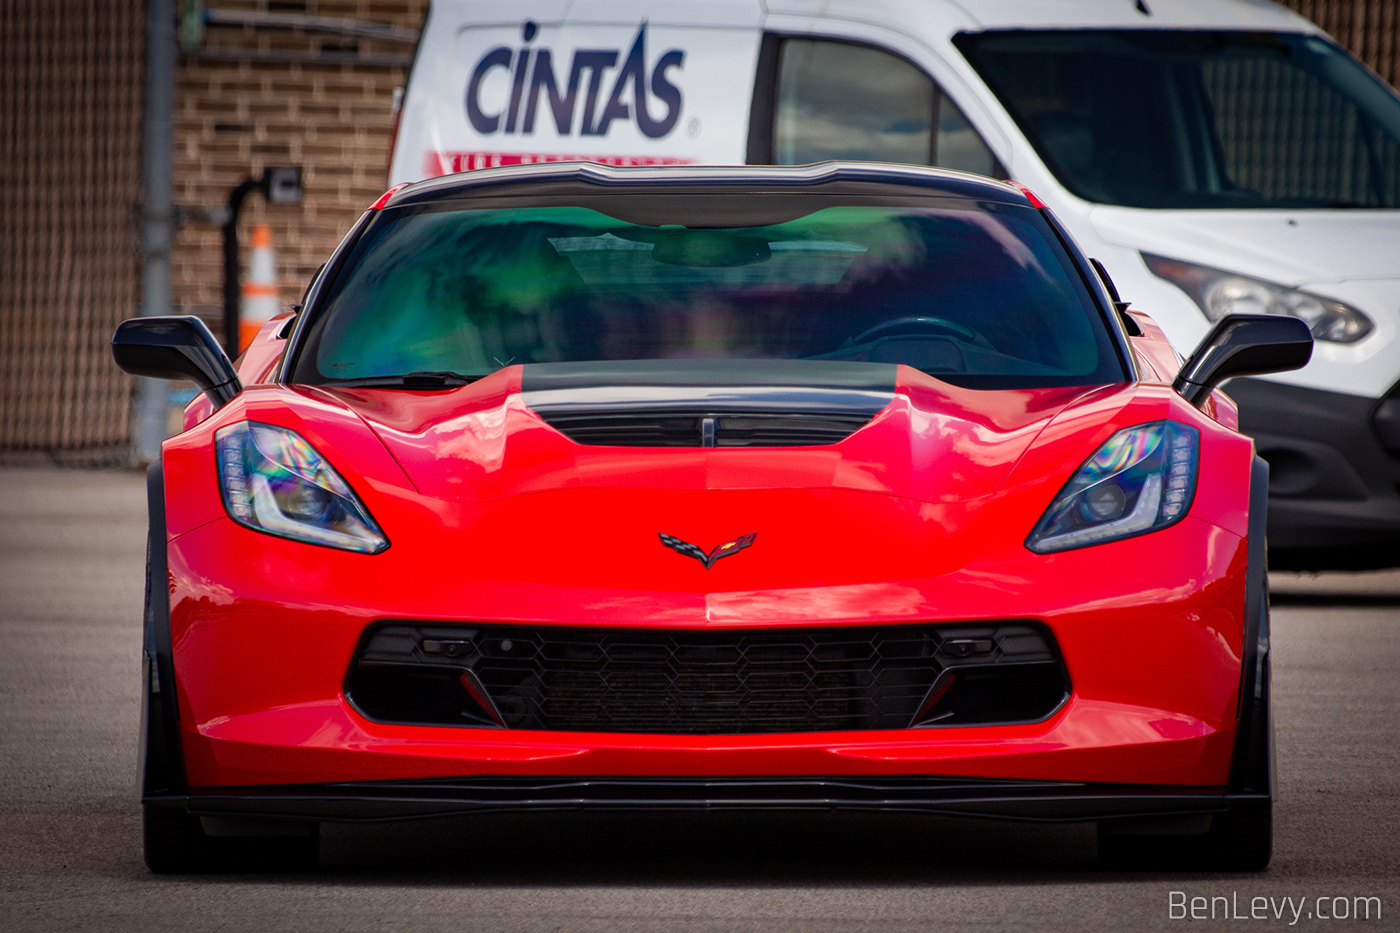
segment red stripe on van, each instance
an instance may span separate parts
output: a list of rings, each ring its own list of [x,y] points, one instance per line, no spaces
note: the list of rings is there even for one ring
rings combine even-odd
[[[431,151],[425,154],[423,169],[425,174],[429,177],[495,167],[574,161],[591,162],[614,166],[694,165],[697,160],[686,158],[655,156],[591,155],[548,153],[451,152],[439,152]]]

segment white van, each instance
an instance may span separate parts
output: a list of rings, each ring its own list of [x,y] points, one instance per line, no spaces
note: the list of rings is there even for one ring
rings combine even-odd
[[[1230,383],[1242,423],[1272,467],[1269,534],[1274,567],[1359,567],[1400,563],[1400,98],[1311,23],[1264,0],[706,0],[433,0],[406,92],[390,169],[390,183],[501,165],[586,158],[615,165],[805,163],[835,158],[927,163],[1020,181],[1052,208],[1088,253],[1103,260],[1123,297],[1155,318],[1178,347],[1194,347],[1214,320],[1232,311],[1262,311],[1303,317],[1318,340],[1312,363],[1301,371]]]

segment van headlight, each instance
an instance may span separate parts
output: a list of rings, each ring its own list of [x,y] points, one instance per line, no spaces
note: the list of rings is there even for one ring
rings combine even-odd
[[[217,431],[216,444],[219,478],[224,506],[232,519],[245,527],[298,541],[371,554],[385,550],[390,544],[347,483],[308,442],[292,430],[255,422],[241,422]]]
[[[1083,464],[1053,500],[1024,543],[1029,550],[1043,554],[1104,543],[1164,528],[1180,520],[1188,511],[1194,496],[1198,462],[1199,436],[1197,429],[1177,422],[1161,421],[1123,429],[1114,434]]]
[[[1142,253],[1142,257],[1150,271],[1186,292],[1210,321],[1215,322],[1230,314],[1241,313],[1290,315],[1301,319],[1308,324],[1315,339],[1347,344],[1359,341],[1374,329],[1374,324],[1364,313],[1343,303],[1284,286],[1178,260]]]

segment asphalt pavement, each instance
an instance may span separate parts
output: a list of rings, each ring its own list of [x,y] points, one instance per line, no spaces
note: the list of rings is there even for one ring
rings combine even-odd
[[[811,815],[567,815],[490,817],[412,824],[325,827],[320,868],[306,875],[157,877],[142,865],[136,771],[139,651],[145,533],[144,478],[135,472],[0,467],[0,930],[413,930],[496,931],[982,930],[1333,929],[1400,929],[1400,573],[1274,575],[1274,673],[1279,777],[1274,861],[1267,873],[1245,875],[1113,873],[1096,867],[1093,828],[930,818]]]

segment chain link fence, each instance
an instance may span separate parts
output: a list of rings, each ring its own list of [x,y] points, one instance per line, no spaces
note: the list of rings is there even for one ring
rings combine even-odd
[[[1318,24],[1374,70],[1393,87],[1400,85],[1400,55],[1396,52],[1400,43],[1400,0],[1279,0],[1283,4]]]
[[[128,444],[131,381],[112,366],[107,345],[115,325],[137,309],[140,269],[138,216],[143,46],[143,4],[138,0],[0,0],[0,449],[86,450]]]

